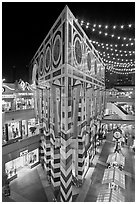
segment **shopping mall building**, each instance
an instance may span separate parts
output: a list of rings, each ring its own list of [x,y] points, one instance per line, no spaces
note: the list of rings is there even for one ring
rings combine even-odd
[[[30,84],[26,83],[21,80],[13,84],[3,83],[2,104],[3,143],[2,152],[2,156],[3,172],[7,173],[9,179],[14,179],[19,176],[19,171],[24,168],[32,168],[40,163],[43,164],[48,176],[51,180],[51,185],[56,196],[60,193],[60,198],[61,202],[68,201],[72,201],[72,178],[76,177],[81,186],[90,164],[96,153],[96,148],[100,133],[113,128],[114,124],[122,125],[120,117],[117,123],[114,117],[109,117],[111,114],[116,116],[122,113],[116,113],[119,109],[118,104],[114,104],[111,95],[116,90],[110,90],[106,93],[104,76],[105,72],[105,65],[102,60],[97,51],[79,24],[77,20],[66,6],[50,30],[31,61],[30,66],[30,70],[31,79]],[[113,99],[117,100],[115,95]]]

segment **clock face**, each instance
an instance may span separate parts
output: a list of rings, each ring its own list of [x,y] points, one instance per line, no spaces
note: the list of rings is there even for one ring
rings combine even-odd
[[[122,136],[121,135],[119,131],[115,131],[117,132],[114,132],[114,136],[117,140],[118,139]]]

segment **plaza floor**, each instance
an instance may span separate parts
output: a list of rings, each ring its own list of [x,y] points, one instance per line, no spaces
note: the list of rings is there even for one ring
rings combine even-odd
[[[13,180],[10,184],[11,192],[11,197],[2,197],[2,202],[52,202],[54,198],[53,192],[47,179],[46,173],[39,164],[31,170],[27,168],[22,170],[19,175],[17,179]],[[106,140],[99,146],[97,150],[97,154],[94,158],[93,162],[91,163],[83,184],[80,188],[73,186],[73,202],[96,202],[97,196],[100,189],[104,186],[101,184],[105,168],[106,168],[106,161],[110,153],[114,152],[114,142],[112,142],[112,133],[109,133]],[[126,162],[123,170],[126,176],[126,188],[124,192],[125,202],[135,202],[135,168],[134,153],[126,146],[122,148],[122,152],[126,158]]]
[[[89,175],[88,179],[87,177],[85,183],[88,182],[88,183],[87,187],[83,185],[76,200],[78,202],[96,202],[99,191],[103,189],[102,180],[104,173],[105,168],[106,170],[106,162],[109,154],[113,153],[114,151],[114,142],[112,142],[112,133],[109,133],[105,142],[100,152],[99,151],[98,159],[97,156],[93,162],[94,169],[93,171],[91,166],[89,169],[89,173],[90,171]],[[125,145],[122,149],[122,152],[125,157],[125,165],[123,170],[126,176],[125,183],[126,188],[125,189],[123,192],[123,195],[125,199],[125,202],[135,202],[135,165],[134,154],[131,149],[130,149],[126,146]],[[86,192],[84,192],[84,188],[88,188],[86,190]]]

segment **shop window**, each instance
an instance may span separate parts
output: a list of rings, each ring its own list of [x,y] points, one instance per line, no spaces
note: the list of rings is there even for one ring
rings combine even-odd
[[[32,120],[31,118],[28,122],[28,136],[32,136],[38,134],[39,134],[39,128],[37,123],[36,125],[36,121],[34,117]]]
[[[26,150],[22,152],[20,152],[20,156],[17,158],[13,160],[6,163],[5,164],[5,171],[8,176],[8,179],[14,178],[22,168],[27,167],[33,168],[32,167],[32,166],[39,162],[39,150],[37,149],[34,150],[28,153],[28,150]]]
[[[13,160],[11,161],[6,163],[5,166],[5,171],[8,177],[8,179],[9,179],[15,176],[16,175],[16,171],[15,160]]]
[[[34,98],[17,98],[16,101],[16,110],[29,109],[34,108]]]
[[[16,139],[21,137],[20,125],[19,122],[11,122],[13,123],[8,123],[8,140]]]
[[[29,166],[31,166],[38,162],[39,160],[39,153],[38,149],[36,149],[34,150],[30,152],[29,151],[28,158],[28,162]]]
[[[2,101],[2,111],[4,112],[12,110],[11,109],[11,102],[3,100]]]
[[[3,145],[7,143],[7,137],[6,130],[6,126],[5,124],[2,128],[2,143]]]

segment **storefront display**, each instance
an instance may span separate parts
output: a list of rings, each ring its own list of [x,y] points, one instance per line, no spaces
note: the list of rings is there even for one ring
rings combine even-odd
[[[28,120],[28,136],[32,136],[38,134],[39,134],[39,130],[37,122],[35,118]]]
[[[34,99],[32,98],[28,98],[20,97],[16,99],[16,110],[28,109],[33,108],[34,108]]]
[[[18,121],[16,122],[8,123],[8,140],[17,139],[15,138],[20,138],[21,136],[21,131],[20,122]]]
[[[25,139],[32,136],[39,134],[39,121],[34,118],[27,121],[27,120],[18,121],[9,123],[3,125],[3,135],[2,137],[3,145],[6,143],[10,142],[10,143],[16,139],[16,140],[19,139]]]
[[[30,152],[29,153],[27,149],[23,151],[20,152],[20,156],[17,158],[6,163],[5,164],[5,173],[7,174],[8,178],[9,179],[13,179],[17,177],[18,173],[21,169],[25,167],[32,168],[39,162],[39,152],[38,148],[34,150]]]
[[[35,163],[36,164],[39,160],[39,153],[38,149],[36,149],[34,150],[30,152],[29,151],[28,158],[28,162],[30,167],[32,168],[32,165],[33,167]]]
[[[6,129],[5,124],[2,128],[2,144],[6,144],[8,139],[7,138]]]
[[[15,160],[13,160],[11,161],[6,163],[5,166],[5,171],[8,177],[8,179],[14,178],[13,179],[17,177],[17,173],[16,164]]]
[[[2,112],[6,112],[11,110],[12,104],[12,103],[13,102],[9,101],[2,100]]]

